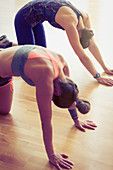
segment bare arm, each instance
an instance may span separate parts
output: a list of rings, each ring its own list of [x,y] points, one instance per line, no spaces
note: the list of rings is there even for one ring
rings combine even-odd
[[[102,67],[105,71],[107,68],[103,60],[100,52],[95,42],[94,41],[93,37],[90,42],[89,50],[98,62]]]
[[[52,137],[53,139],[52,130],[52,123],[51,125],[52,112],[51,103],[54,89],[53,88],[53,79],[51,75],[51,74],[48,73],[44,78],[42,75],[40,81],[38,81],[38,85],[36,82],[36,94],[37,102],[39,109],[41,121],[42,125],[43,137],[44,142],[47,154],[50,162],[57,167],[57,169],[61,170],[61,166],[68,169],[72,168],[73,164],[73,163],[67,160],[68,156],[64,154],[56,154],[54,153],[53,142]],[[50,76],[47,76],[48,75]]]
[[[79,58],[82,63],[85,67],[90,73],[90,75],[91,73],[94,78],[97,73],[97,71],[94,66],[90,59],[89,59],[83,50],[80,44],[79,37],[78,37],[76,28],[73,27],[76,27],[72,25],[71,28],[70,28],[66,30],[68,38],[69,38],[70,43],[74,49],[75,52]],[[112,74],[113,72],[112,70],[107,69],[102,59],[101,54],[98,58],[99,53],[100,54],[98,49],[97,46],[93,46],[96,47],[92,50],[94,55],[94,53],[96,54],[95,57],[96,59],[106,71],[108,74]],[[102,84],[109,86],[113,86],[113,80],[109,78],[105,78],[101,76],[98,79],[97,77],[97,81]],[[74,36],[76,41],[74,43],[74,39],[72,37]]]
[[[107,67],[104,62],[100,51],[97,45],[94,40],[94,38],[92,38],[90,42],[89,50],[95,58],[97,61],[101,66],[106,73],[109,74],[113,75],[113,70],[111,70],[108,68]],[[89,29],[91,29],[91,25],[89,16],[87,15],[89,14],[83,13],[84,18],[83,16],[83,18],[84,26]]]
[[[79,34],[78,35],[77,24],[77,20],[76,16],[73,11],[65,7],[66,8],[61,7],[63,8],[58,10],[60,11],[58,11],[55,19],[58,24],[62,26],[65,30],[67,34],[69,41],[74,51],[77,55],[82,63],[85,67],[90,73],[94,78],[98,72],[95,68],[93,64],[84,51],[80,43]],[[94,49],[92,49],[90,45],[90,50],[93,55],[95,55],[95,57],[100,64],[101,64],[104,69],[106,69],[106,67],[103,61],[99,51],[96,45]],[[108,78],[100,77],[96,80],[100,83],[105,85],[112,86],[113,84],[113,80]],[[89,28],[90,28],[90,24],[89,27],[88,26],[89,22],[90,21],[86,18],[84,22],[85,27]],[[107,71],[109,71],[108,68]]]
[[[79,58],[82,63],[85,67],[90,73],[93,77],[96,75],[97,71],[94,66],[90,59],[88,57],[85,53],[80,43],[79,38],[78,32],[74,24],[71,24],[66,30],[67,35],[70,43],[73,49]]]
[[[94,39],[93,37],[90,41],[90,45],[88,49],[89,49],[89,50],[98,62],[102,67],[105,71],[107,68],[105,65],[104,61],[103,60],[99,49],[96,44],[94,40]],[[87,29],[91,29],[91,25],[89,16],[87,15],[89,14],[83,13],[83,17],[84,15],[83,20],[84,25]]]
[[[90,120],[83,121],[79,120],[76,106],[75,105],[75,101],[69,109],[68,107],[68,110],[75,124],[75,127],[84,132],[85,132],[85,129],[83,128],[89,128],[87,129],[95,130],[96,126],[97,128],[96,124],[93,123],[93,121],[88,121]]]
[[[37,85],[36,88],[36,94],[37,102],[40,114],[41,121],[43,134],[43,138],[46,150],[48,157],[49,159],[51,154],[54,154],[54,151],[52,141],[52,123],[51,125],[52,113],[51,103],[53,92],[53,82],[52,84],[51,80],[46,80],[46,76],[44,80],[44,78],[40,79],[40,80]],[[51,84],[48,84],[49,83]]]
[[[79,36],[77,29],[77,26],[78,22],[77,18],[75,14],[70,8],[66,7],[61,7],[57,13],[55,18],[56,22],[64,28],[68,37],[70,43],[74,51],[77,55],[82,63],[86,68],[92,75],[93,76],[95,76],[97,72],[97,71],[94,67],[91,61],[85,53],[80,43]]]
[[[83,49],[80,43],[78,33],[77,35],[77,31],[74,25],[71,25],[70,28],[67,29],[66,32],[71,45],[73,48],[75,52],[79,58],[82,63],[85,67],[90,73],[94,78],[97,73],[97,71],[94,66],[90,59],[89,59],[83,50]],[[96,47],[92,49],[93,55],[95,55],[96,60],[97,60],[108,74],[112,74],[113,73],[112,70],[107,69],[103,61],[99,51],[97,47],[98,46],[93,46]],[[113,86],[113,80],[109,78],[100,77],[96,80],[100,83],[108,86]],[[91,51],[91,46],[90,49]],[[73,37],[75,38],[72,38]]]

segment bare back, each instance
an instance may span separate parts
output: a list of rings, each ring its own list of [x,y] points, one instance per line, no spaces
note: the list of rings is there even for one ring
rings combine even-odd
[[[0,77],[4,77],[2,78],[8,77],[13,75],[13,74],[11,70],[11,64],[13,57],[15,53],[20,47],[21,46],[14,46],[16,47],[12,47],[5,49],[4,48],[1,52],[0,50]]]
[[[27,61],[24,68],[25,75],[32,80],[32,79],[36,79],[37,77],[37,81],[42,74],[47,74],[47,71],[51,72],[53,75],[54,78],[54,69],[51,61],[47,59],[43,58],[32,58],[28,60]],[[8,48],[2,51],[0,51],[0,77],[4,77],[3,78],[11,76],[15,76],[12,72],[11,65],[13,58],[17,50],[23,46],[16,46],[14,47]],[[38,46],[35,47],[35,48],[31,50],[33,54],[34,53],[39,54],[43,54],[47,55],[47,54],[43,49],[42,47]],[[65,62],[62,56],[58,55],[57,53],[51,52],[54,57],[58,59],[65,65]]]

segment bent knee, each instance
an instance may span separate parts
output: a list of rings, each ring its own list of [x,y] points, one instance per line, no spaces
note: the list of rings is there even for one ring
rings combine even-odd
[[[13,87],[12,82],[7,83],[6,85],[2,86],[0,86],[0,114],[8,114],[10,111],[12,103],[13,95]]]
[[[5,109],[7,108],[3,109],[0,109],[0,115],[6,115],[10,113],[10,108]]]

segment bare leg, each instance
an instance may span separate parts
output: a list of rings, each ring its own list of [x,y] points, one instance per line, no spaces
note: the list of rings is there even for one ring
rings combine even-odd
[[[2,86],[0,86],[0,115],[5,115],[9,113],[11,108],[13,95],[13,85],[11,80],[10,82],[9,82],[6,84]]]

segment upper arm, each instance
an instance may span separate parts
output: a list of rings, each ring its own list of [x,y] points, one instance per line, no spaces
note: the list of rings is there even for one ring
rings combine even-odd
[[[58,11],[55,17],[55,21],[66,30],[69,25],[74,22],[74,23],[77,27],[78,21],[77,16],[76,15],[72,9],[68,7],[64,6],[62,6]]]
[[[78,20],[76,15],[72,9],[68,7],[61,7],[57,13],[55,19],[56,22],[64,28],[68,37],[70,43],[73,49],[78,56],[79,57],[84,56],[84,52],[80,42],[80,40],[77,28]]]
[[[49,123],[51,122],[52,112],[51,102],[52,100],[54,88],[53,87],[53,79],[52,79],[50,75],[50,77],[46,76],[46,77],[41,78],[37,84],[36,85],[36,94],[37,102],[39,110],[42,123],[43,124]]]
[[[77,55],[80,59],[81,58],[85,56],[86,56],[86,55],[80,42],[80,40],[78,32],[76,26],[73,24],[71,24],[69,28],[68,26],[68,30],[67,28],[66,33],[68,37],[70,43],[74,51]]]
[[[55,19],[56,22],[64,28],[68,37],[70,43],[73,49],[79,58],[79,59],[83,59],[81,58],[86,57],[86,55],[84,51],[80,42],[80,40],[77,28],[78,20],[76,15],[72,9],[68,7],[61,7],[57,13]]]
[[[59,57],[59,58],[63,64],[63,73],[67,76],[68,76],[69,78],[70,74],[69,68],[67,63],[62,56],[63,55],[57,54]]]

